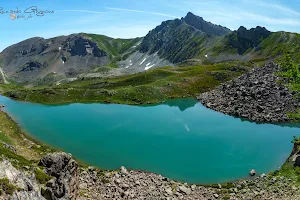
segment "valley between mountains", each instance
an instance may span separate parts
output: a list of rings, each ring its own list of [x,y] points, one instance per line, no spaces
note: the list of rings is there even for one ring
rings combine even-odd
[[[263,27],[258,26],[249,30],[242,26],[237,30],[233,31],[225,27],[211,23],[189,12],[185,17],[163,22],[144,37],[128,39],[117,39],[102,35],[81,33],[47,39],[41,38],[31,38],[6,48],[0,54],[0,94],[14,100],[44,104],[105,103],[139,105],[162,103],[170,99],[191,97],[196,98],[206,107],[225,114],[258,123],[269,123],[285,126],[286,122],[297,126],[300,119],[300,103],[299,99],[300,83],[300,33],[272,32]],[[300,199],[300,141],[296,136],[293,141],[293,148],[284,165],[279,169],[269,174],[260,174],[246,179],[220,184],[200,185],[178,182],[154,173],[127,169],[123,167],[118,170],[103,170],[92,167],[80,162],[69,154],[61,152],[31,138],[10,118],[3,105],[0,115],[0,152],[2,156],[0,164],[0,199],[45,199],[49,200],[80,199],[201,199]]]

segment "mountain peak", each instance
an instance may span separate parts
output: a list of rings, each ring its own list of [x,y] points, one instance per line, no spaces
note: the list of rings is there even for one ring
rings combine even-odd
[[[186,13],[188,14],[182,19],[189,20],[203,20],[203,18],[196,15],[191,12]]]
[[[210,22],[205,21],[203,18],[196,15],[191,12],[188,12],[186,16],[180,20],[184,21],[187,24],[205,33],[212,35],[218,36],[222,36],[227,34],[230,32],[232,32],[228,28],[213,24]]]
[[[243,26],[242,26],[237,30],[237,34],[240,35],[248,35],[248,37],[255,37],[257,38],[264,37],[264,38],[270,35],[272,33],[264,27],[258,26],[256,28],[252,28],[248,30],[248,29]]]
[[[250,48],[258,47],[262,40],[268,37],[271,33],[270,31],[269,31],[264,27],[257,26],[256,28],[252,28],[248,30],[248,29],[243,26],[240,26],[238,30],[229,35],[229,41],[230,43],[233,47],[238,49],[238,52],[240,55],[244,53]]]

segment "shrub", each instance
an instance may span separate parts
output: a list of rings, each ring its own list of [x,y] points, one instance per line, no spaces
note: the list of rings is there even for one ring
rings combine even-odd
[[[37,181],[42,184],[46,184],[52,177],[47,175],[48,174],[45,174],[42,170],[38,169],[35,169],[34,172],[36,176]]]
[[[6,178],[2,178],[4,179],[0,179],[0,187],[1,193],[3,192],[7,194],[12,195],[13,193],[16,189],[16,187],[14,185],[10,184],[8,179]]]
[[[292,60],[291,53],[289,52],[287,53],[286,53],[282,60],[279,62],[281,67],[281,71],[283,71],[279,74],[281,75],[285,78],[291,83],[300,83],[300,76],[299,65]]]

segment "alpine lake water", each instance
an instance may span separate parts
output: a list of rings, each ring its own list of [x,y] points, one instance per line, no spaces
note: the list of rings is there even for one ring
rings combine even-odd
[[[131,169],[143,170],[160,174],[169,178],[183,182],[204,184],[225,182],[247,177],[250,170],[255,169],[259,174],[266,173],[278,169],[285,161],[291,152],[293,136],[300,136],[300,124],[259,124],[225,115],[206,108],[194,99],[181,99],[171,100],[162,104],[147,106],[136,106],[93,103],[87,104],[77,103],[65,105],[45,105],[15,101],[0,95],[0,104],[6,105],[4,109],[21,127],[25,132],[36,139],[49,145],[70,153],[78,159],[88,164],[104,169],[117,169],[121,166]]]

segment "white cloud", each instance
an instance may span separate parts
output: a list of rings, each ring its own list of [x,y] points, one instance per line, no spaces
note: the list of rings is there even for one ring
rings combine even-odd
[[[269,8],[271,8],[279,11],[284,14],[289,15],[295,15],[300,16],[300,13],[292,9],[282,5],[268,2],[269,3],[258,1],[251,1],[251,3],[253,3],[257,5],[258,6]]]
[[[175,16],[162,13],[153,12],[138,10],[128,9],[122,8],[106,7],[106,9],[113,10],[122,11],[131,12],[144,13],[148,14],[155,15],[163,16],[171,18],[179,18]]]
[[[297,26],[299,26],[300,24],[300,20],[293,19],[289,18],[273,18],[257,14],[251,13],[240,13],[240,16],[244,17],[249,20],[254,21],[262,22],[266,24],[284,25]]]

